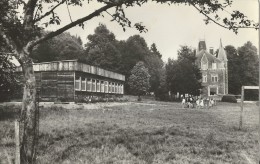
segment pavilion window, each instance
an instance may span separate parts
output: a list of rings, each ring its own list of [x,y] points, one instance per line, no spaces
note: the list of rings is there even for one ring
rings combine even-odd
[[[121,94],[121,84],[119,84],[118,87],[118,93]]]
[[[101,92],[104,93],[104,81],[101,81]]]
[[[96,80],[94,79],[92,79],[92,92],[96,92]]]
[[[118,91],[118,85],[119,84],[115,83],[115,91],[116,95]]]
[[[108,93],[108,83],[109,82],[105,81],[105,89],[104,87],[105,93]]]
[[[115,91],[115,85],[116,84],[112,83],[112,93],[116,92]]]
[[[120,92],[120,87],[119,86],[121,85],[117,84],[117,94],[121,93]]]
[[[111,93],[112,91],[111,82],[109,82],[108,93]]]
[[[75,90],[81,90],[81,77],[77,77],[79,78],[76,78],[75,83]]]
[[[91,92],[92,90],[92,79],[88,79],[87,82],[87,91]]]
[[[100,92],[100,81],[98,79],[96,82],[97,88],[97,92]]]
[[[86,91],[86,79],[85,79],[81,81],[81,89],[82,91]]]

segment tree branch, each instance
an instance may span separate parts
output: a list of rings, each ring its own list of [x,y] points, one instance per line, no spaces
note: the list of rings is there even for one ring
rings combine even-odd
[[[194,3],[190,3],[193,7],[206,17],[214,23],[222,27],[228,29],[232,29],[228,26],[226,26],[218,22],[214,19],[209,16],[204,12],[202,11],[204,10],[200,10]],[[233,26],[233,28],[251,28],[255,29],[255,27],[249,26]]]
[[[70,23],[63,27],[53,32],[51,32],[41,38],[38,39],[34,41],[28,43],[28,50],[31,50],[34,46],[54,37],[58,35],[75,26],[79,24],[89,20],[93,18],[94,17],[99,16],[100,13],[107,10],[108,9],[117,5],[113,4],[108,4],[95,11],[87,16],[86,16],[75,21]]]
[[[24,9],[24,26],[27,28],[33,25],[33,23],[34,11],[38,0],[29,0],[27,4]]]
[[[39,21],[49,15],[58,7],[66,1],[67,0],[63,0],[55,6],[47,12],[38,18],[34,20],[34,23]]]

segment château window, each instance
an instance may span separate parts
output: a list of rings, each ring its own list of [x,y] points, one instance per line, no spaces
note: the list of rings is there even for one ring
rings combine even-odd
[[[202,82],[206,83],[207,81],[207,75],[203,75],[202,80]]]
[[[81,82],[81,89],[82,91],[86,91],[86,79],[83,79]]]
[[[81,90],[81,77],[77,77],[79,78],[76,78],[75,83],[75,90]]]
[[[217,64],[216,63],[212,63],[212,69],[217,69]]]
[[[211,81],[214,82],[218,82],[218,75],[211,75]]]

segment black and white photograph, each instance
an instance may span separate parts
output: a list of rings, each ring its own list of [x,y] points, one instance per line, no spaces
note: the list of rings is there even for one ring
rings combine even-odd
[[[259,22],[260,18],[260,0],[0,0],[0,164],[260,164],[260,50]]]

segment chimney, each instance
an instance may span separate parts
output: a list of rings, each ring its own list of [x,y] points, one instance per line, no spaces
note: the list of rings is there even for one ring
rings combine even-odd
[[[213,47],[210,47],[209,49],[209,53],[213,55],[214,55],[214,51]]]

